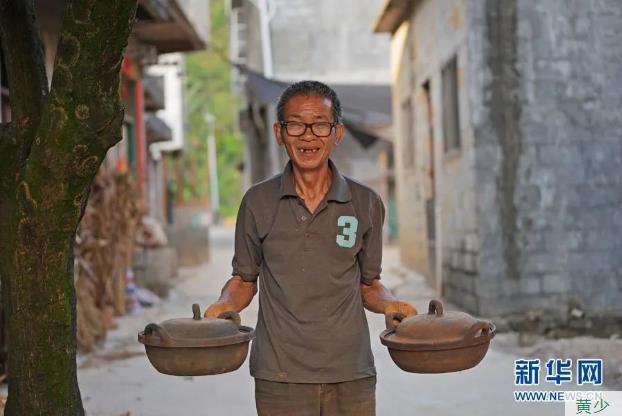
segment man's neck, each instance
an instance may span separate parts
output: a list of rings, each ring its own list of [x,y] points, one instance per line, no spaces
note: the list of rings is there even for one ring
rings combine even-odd
[[[328,162],[314,170],[300,170],[293,166],[292,165],[292,170],[295,189],[298,195],[307,202],[319,201],[324,198],[331,186],[332,182],[332,173],[328,163]]]

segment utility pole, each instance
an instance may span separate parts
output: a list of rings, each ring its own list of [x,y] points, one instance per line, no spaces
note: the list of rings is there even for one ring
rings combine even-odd
[[[215,119],[214,115],[210,113],[205,113],[205,120],[207,125],[208,163],[208,168],[210,187],[210,201],[212,212],[212,224],[220,224],[220,216],[219,209],[220,209],[217,166],[216,148],[215,137]]]

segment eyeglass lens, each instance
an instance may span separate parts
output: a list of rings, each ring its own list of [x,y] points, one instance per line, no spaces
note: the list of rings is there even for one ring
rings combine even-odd
[[[327,122],[323,122],[313,123],[309,124],[300,122],[286,122],[285,125],[287,133],[292,136],[299,136],[303,135],[306,131],[309,126],[313,134],[319,137],[324,137],[330,135],[332,128],[332,124]]]

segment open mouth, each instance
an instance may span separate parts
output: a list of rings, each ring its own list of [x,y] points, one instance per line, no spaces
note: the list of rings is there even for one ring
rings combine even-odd
[[[314,148],[300,148],[298,149],[300,153],[306,154],[310,154],[317,153],[319,150],[318,146]]]

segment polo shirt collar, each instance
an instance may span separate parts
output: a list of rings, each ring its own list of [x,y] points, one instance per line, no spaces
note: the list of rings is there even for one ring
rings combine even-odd
[[[351,200],[351,193],[346,180],[339,172],[337,168],[329,157],[328,163],[333,175],[331,186],[326,197],[327,201],[334,200],[340,202],[347,202]],[[288,196],[298,196],[295,190],[292,168],[292,163],[290,159],[285,167],[281,179],[281,197]]]

